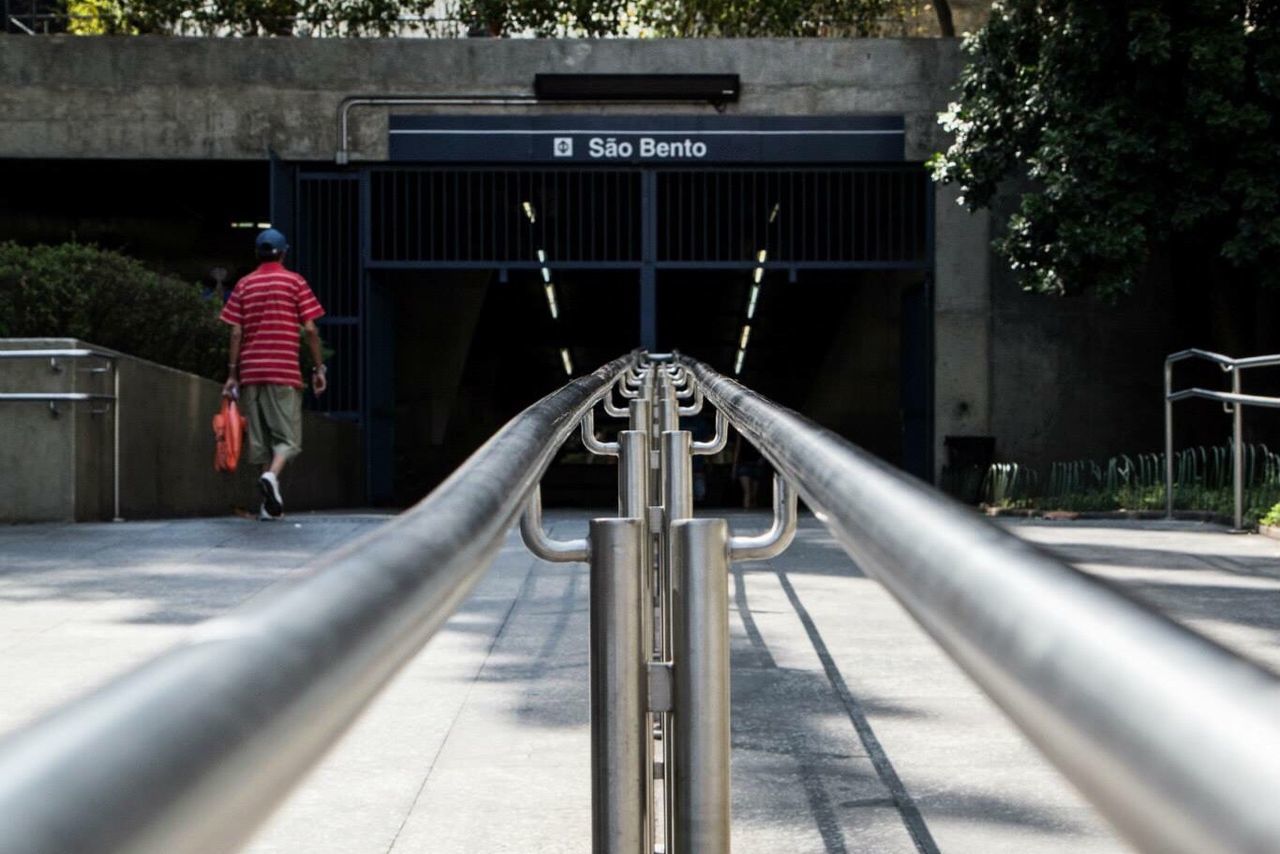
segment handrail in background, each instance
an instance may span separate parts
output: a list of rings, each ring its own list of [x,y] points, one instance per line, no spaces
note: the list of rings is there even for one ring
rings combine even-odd
[[[1165,468],[1166,518],[1172,518],[1174,510],[1173,469],[1173,403],[1190,398],[1214,399],[1224,403],[1224,407],[1233,417],[1232,461],[1233,465],[1233,523],[1236,530],[1243,530],[1244,495],[1243,408],[1249,406],[1280,408],[1280,398],[1241,394],[1241,372],[1246,369],[1280,365],[1280,354],[1235,358],[1212,352],[1193,348],[1173,353],[1166,357],[1164,368]],[[1173,392],[1173,364],[1190,359],[1199,359],[1218,364],[1224,372],[1231,374],[1232,384],[1231,392],[1218,392],[1197,388]]]
[[[228,851],[242,843],[345,730],[402,665],[412,657],[456,609],[491,562],[535,485],[565,438],[633,361],[629,355],[571,382],[518,414],[421,503],[316,565],[306,578],[281,586],[254,604],[198,626],[176,647],[86,697],[60,709],[0,741],[0,850],[37,854],[44,852],[128,852]]]
[[[1280,788],[1280,677],[1151,611],[1104,584],[1048,556],[911,477],[889,467],[834,434],[694,360],[683,358],[711,403],[727,417],[798,490],[862,569],[882,583],[918,622],[1118,829],[1143,851],[1196,853],[1280,851],[1280,814],[1274,799]]]
[[[0,360],[36,359],[49,358],[52,371],[58,372],[57,359],[99,358],[111,362],[113,378],[113,391],[110,395],[82,392],[17,393],[13,392],[0,393],[0,402],[48,402],[51,414],[57,416],[56,402],[108,401],[113,415],[113,521],[123,521],[120,512],[120,397],[119,354],[91,348],[52,348],[48,349],[28,349],[0,350]]]

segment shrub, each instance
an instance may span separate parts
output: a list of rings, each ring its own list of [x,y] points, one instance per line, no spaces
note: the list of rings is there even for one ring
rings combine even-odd
[[[227,328],[216,319],[216,307],[203,299],[197,286],[158,274],[131,258],[90,245],[71,243],[53,246],[24,247],[13,243],[0,243],[0,337],[73,337],[205,377],[221,379],[226,367]]]

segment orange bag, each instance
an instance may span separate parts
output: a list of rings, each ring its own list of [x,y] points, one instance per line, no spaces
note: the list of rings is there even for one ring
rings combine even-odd
[[[243,436],[247,421],[240,413],[234,399],[223,397],[220,412],[213,417],[212,422],[216,443],[214,466],[215,471],[236,472],[242,448]]]

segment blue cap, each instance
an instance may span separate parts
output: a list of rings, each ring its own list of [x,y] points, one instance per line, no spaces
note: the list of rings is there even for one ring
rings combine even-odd
[[[255,245],[257,256],[262,259],[277,259],[283,256],[289,248],[285,237],[280,231],[273,229],[268,229],[261,232],[255,240]]]

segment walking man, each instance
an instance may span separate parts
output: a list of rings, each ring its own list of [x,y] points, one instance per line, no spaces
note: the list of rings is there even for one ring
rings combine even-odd
[[[319,336],[314,321],[325,313],[304,278],[282,266],[288,247],[283,233],[270,228],[258,234],[255,244],[259,267],[237,283],[219,317],[230,326],[229,372],[222,394],[240,398],[242,411],[247,421],[251,462],[264,467],[258,483],[262,498],[258,519],[279,519],[283,514],[283,499],[278,479],[286,464],[301,452],[303,380],[299,363],[299,327],[305,332],[312,362],[311,385],[316,395],[323,394],[327,385]]]

